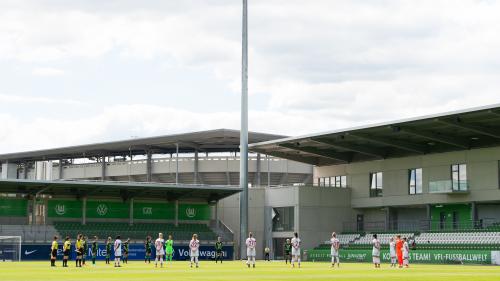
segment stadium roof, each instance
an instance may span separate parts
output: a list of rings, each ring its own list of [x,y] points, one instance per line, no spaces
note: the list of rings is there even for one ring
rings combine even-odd
[[[16,163],[34,161],[85,158],[93,157],[110,156],[144,155],[148,149],[153,153],[162,154],[176,153],[176,144],[179,144],[179,153],[189,153],[197,150],[201,152],[228,152],[239,151],[239,130],[218,129],[212,130],[169,135],[144,138],[137,138],[126,140],[91,144],[58,148],[33,151],[4,154],[0,156],[0,162],[8,161]],[[259,133],[253,132],[249,132],[249,143],[261,142],[285,137],[286,136]]]
[[[496,146],[500,146],[500,104],[494,105],[400,120],[382,123],[307,135],[267,141],[250,145],[250,151],[256,152],[320,166],[411,156]]]
[[[87,197],[102,197],[121,198],[125,200],[132,198],[149,198],[164,199],[170,201],[181,200],[199,202],[211,202],[216,201],[240,192],[241,188],[234,186],[230,186],[175,184],[152,183],[99,181],[73,181],[57,180],[53,181],[37,180],[0,179],[0,193],[10,193],[23,194],[31,196],[42,195],[50,195],[58,197],[64,197],[69,196],[78,198]]]

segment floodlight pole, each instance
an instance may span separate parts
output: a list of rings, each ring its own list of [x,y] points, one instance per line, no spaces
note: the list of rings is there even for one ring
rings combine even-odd
[[[241,109],[240,147],[240,186],[242,189],[240,196],[240,257],[241,259],[245,258],[246,250],[245,242],[248,229],[248,25],[247,0],[243,0],[242,36],[242,76]]]

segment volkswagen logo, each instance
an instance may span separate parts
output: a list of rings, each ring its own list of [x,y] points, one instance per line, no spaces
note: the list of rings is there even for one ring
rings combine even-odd
[[[100,204],[98,205],[96,210],[98,215],[103,216],[105,216],[108,212],[108,207],[104,204]]]
[[[60,216],[64,215],[66,213],[65,206],[64,204],[57,204],[54,209],[55,209],[56,214]]]
[[[194,218],[196,215],[196,209],[194,208],[186,208],[186,216],[189,218]]]

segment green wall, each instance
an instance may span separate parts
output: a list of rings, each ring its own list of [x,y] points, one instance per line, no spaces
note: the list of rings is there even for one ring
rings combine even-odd
[[[174,212],[175,214],[175,205],[171,203],[158,203],[138,202],[134,202],[134,219],[166,219],[171,220],[175,219]]]
[[[179,204],[179,220],[210,220],[211,218],[211,209],[209,205],[203,204]]]
[[[82,201],[70,200],[48,200],[48,218],[82,218]]]
[[[87,218],[102,218],[123,219],[128,219],[130,215],[129,204],[128,202],[114,201],[103,201],[87,201],[87,209],[86,214]]]
[[[0,198],[0,216],[19,217],[26,217],[27,215],[27,211],[28,201],[24,199],[2,198]]]
[[[87,205],[86,218],[92,218],[112,219],[128,219],[130,214],[130,202],[98,200],[100,201],[94,201],[88,200]],[[134,208],[133,213],[134,219],[162,220],[175,220],[175,204],[166,202],[162,203],[156,202],[134,202]],[[48,205],[48,218],[81,218],[83,205],[82,201],[72,200],[49,200]],[[211,220],[211,209],[209,205],[205,204],[179,204],[179,220],[184,221],[207,220]],[[26,213],[26,204],[24,207],[24,216]]]
[[[471,218],[471,204],[452,204],[448,205],[435,205],[431,207],[431,230],[438,230],[442,229],[447,230],[453,230],[453,213],[457,211],[458,217],[458,228],[463,229],[470,228],[472,227]],[[444,228],[441,228],[440,217],[441,212],[445,213],[446,219],[444,223]]]

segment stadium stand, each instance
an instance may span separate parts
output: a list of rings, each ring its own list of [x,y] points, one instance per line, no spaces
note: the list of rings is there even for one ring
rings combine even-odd
[[[337,239],[339,239],[341,246],[342,247],[346,246],[353,242],[361,237],[361,234],[357,233],[353,233],[351,234],[337,234]],[[330,248],[330,240],[326,241],[317,248],[320,248],[324,249],[326,248]]]
[[[94,222],[84,225],[74,222],[55,222],[54,225],[57,230],[62,237],[68,235],[73,238],[80,233],[91,237],[95,235],[102,239],[119,235],[124,239],[129,238],[132,240],[142,240],[149,235],[155,238],[160,231],[166,235],[173,235],[175,240],[190,240],[193,233],[197,233],[200,240],[204,241],[215,240],[217,236],[214,231],[205,224],[189,223],[181,223],[177,226],[167,223],[138,223],[130,226],[128,223],[108,222]]]
[[[382,245],[388,245],[390,242],[390,238],[399,235],[401,235],[401,237],[411,238],[416,234],[412,233],[383,233],[381,234],[377,234],[379,240]],[[372,235],[374,234],[366,234],[366,235],[353,242],[353,244],[362,245],[371,245],[373,239]]]
[[[459,232],[437,233],[432,232],[430,233],[422,233],[418,236],[415,237],[415,242],[418,247],[422,249],[494,249],[500,249],[500,232]]]
[[[411,247],[414,249],[457,249],[480,250],[500,250],[500,232],[496,231],[470,231],[466,232],[437,232],[415,233],[384,233],[378,234],[378,238],[382,244],[383,248],[387,248],[391,238],[399,234],[402,237],[407,237],[410,243],[415,242]],[[371,249],[372,245],[372,233],[366,234],[344,234],[338,235],[339,239],[343,248],[356,249]],[[330,247],[328,240],[313,249],[326,249]]]

